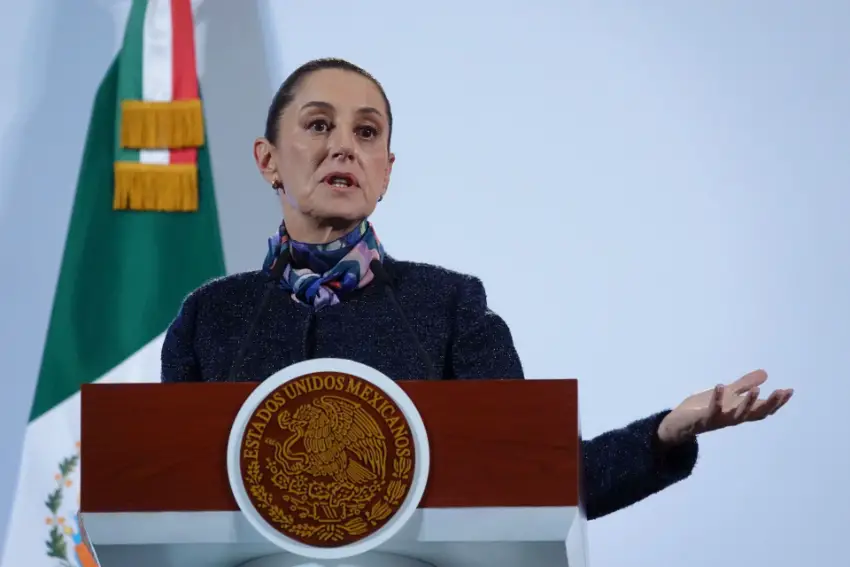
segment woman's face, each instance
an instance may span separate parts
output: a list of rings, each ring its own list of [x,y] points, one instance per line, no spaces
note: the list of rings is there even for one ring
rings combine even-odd
[[[367,78],[351,71],[328,69],[314,72],[304,78],[296,89],[295,96],[280,117],[277,144],[261,139],[255,143],[255,158],[268,183],[280,182],[284,187],[279,192],[288,231],[298,240],[326,241],[350,229],[373,212],[379,199],[387,190],[394,156],[389,153],[387,111],[379,89]]]

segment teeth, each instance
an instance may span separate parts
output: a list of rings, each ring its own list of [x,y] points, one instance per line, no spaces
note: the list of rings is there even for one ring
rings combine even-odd
[[[329,180],[331,185],[338,187],[349,187],[351,184],[347,179],[338,177],[333,177]]]

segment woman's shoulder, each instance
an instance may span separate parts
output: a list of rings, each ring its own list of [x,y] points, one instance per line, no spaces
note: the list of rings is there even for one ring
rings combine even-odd
[[[411,261],[403,261],[387,257],[384,264],[393,280],[394,287],[411,299],[418,298],[428,304],[446,302],[456,309],[472,308],[476,310],[487,310],[487,295],[481,279],[474,275],[434,264]]]
[[[266,272],[258,271],[241,272],[225,276],[217,277],[207,281],[191,292],[186,299],[187,302],[202,302],[215,301],[220,298],[231,302],[243,299],[247,300],[255,296],[262,288],[268,277]]]
[[[430,263],[403,260],[399,260],[388,256],[385,260],[385,266],[395,284],[401,287],[415,287],[421,289],[432,289],[436,291],[443,291],[466,292],[480,290],[483,294],[483,285],[480,279],[473,275]]]

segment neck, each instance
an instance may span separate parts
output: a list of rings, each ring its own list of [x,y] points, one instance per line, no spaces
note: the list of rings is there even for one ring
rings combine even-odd
[[[306,244],[326,244],[338,239],[355,229],[363,220],[335,219],[308,219],[301,217],[291,217],[285,218],[286,230],[291,239]]]

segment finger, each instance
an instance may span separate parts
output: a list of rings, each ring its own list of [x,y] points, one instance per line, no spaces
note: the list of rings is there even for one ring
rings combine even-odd
[[[747,417],[747,421],[756,421],[761,420],[778,410],[785,396],[782,390],[776,390],[765,400],[758,400],[750,411]]]
[[[757,386],[746,393],[745,395],[733,412],[733,419],[737,424],[745,420],[758,400],[760,390]]]
[[[767,373],[763,370],[756,370],[745,375],[729,385],[730,390],[737,394],[741,394],[764,383],[767,379]]]
[[[725,387],[724,385],[718,383],[715,387],[709,403],[708,412],[708,420],[716,419],[722,412],[722,403]]]
[[[783,391],[783,395],[781,400],[776,407],[772,409],[768,415],[772,415],[775,413],[788,402],[793,395],[793,389],[788,389]]]

